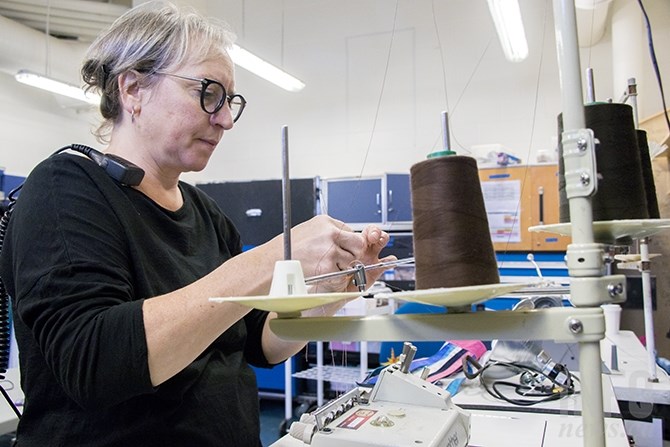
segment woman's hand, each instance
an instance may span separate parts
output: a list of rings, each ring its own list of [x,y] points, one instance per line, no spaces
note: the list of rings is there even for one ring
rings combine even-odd
[[[360,233],[367,244],[357,260],[365,265],[376,264],[382,262],[388,262],[397,260],[396,256],[387,256],[380,259],[379,254],[388,243],[390,238],[388,234],[374,225],[369,225]],[[388,268],[381,268],[366,270],[366,288],[369,288],[383,273]],[[357,291],[358,289],[351,279],[346,291]]]
[[[395,260],[396,256],[390,256],[380,259],[379,254],[389,241],[389,235],[374,225],[370,225],[360,233],[356,233],[348,229],[343,229],[333,243],[343,242],[343,246],[349,247],[343,259],[347,260],[352,259],[345,266],[338,262],[336,271],[348,270],[359,264],[368,265]],[[357,285],[353,283],[353,274],[336,277],[316,283],[312,290],[316,293],[339,292],[345,291],[354,292],[359,290]],[[384,272],[384,268],[366,271],[366,286],[370,286]]]
[[[344,223],[325,215],[319,215],[291,229],[292,253],[292,258],[301,262],[304,276],[309,277],[346,269],[349,265],[364,248],[364,241],[360,234],[355,233]]]
[[[396,260],[396,256],[390,256],[380,259],[379,254],[389,241],[389,235],[374,225],[367,226],[361,233],[354,232],[342,222],[325,215],[320,215],[292,229],[292,258],[301,262],[305,277],[346,270],[353,266],[356,261],[367,265]],[[269,328],[269,322],[278,315],[271,313],[266,322],[263,334],[263,349],[268,360],[274,363],[281,361],[301,350],[305,342],[290,342],[279,339]],[[326,281],[318,282],[309,289],[314,293],[322,293],[350,291],[358,291],[357,286],[352,283],[352,275],[342,275]],[[353,297],[301,312],[303,316],[329,316],[334,314]],[[370,286],[383,272],[385,268],[366,270],[366,286]]]

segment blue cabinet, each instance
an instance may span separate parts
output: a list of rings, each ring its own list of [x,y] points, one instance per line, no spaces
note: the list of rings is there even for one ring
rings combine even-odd
[[[382,223],[382,183],[381,178],[356,178],[352,179],[336,179],[327,181],[326,200],[327,214],[348,224]]]
[[[410,178],[408,174],[386,174],[385,178],[386,182],[386,209],[387,211],[386,222],[411,222],[412,218],[411,195]]]
[[[281,363],[271,368],[262,368],[252,367],[256,375],[259,392],[263,394],[276,393],[285,393],[285,364]],[[295,378],[291,378],[291,384],[292,396],[297,397],[297,382]],[[296,370],[296,362],[295,356],[291,358],[291,370],[294,374]]]
[[[362,229],[365,225],[373,223],[379,225],[384,229],[401,230],[411,230],[412,215],[410,183],[409,174],[386,174],[378,177],[326,179],[323,183],[325,199],[325,206],[327,214],[346,223],[356,230]]]

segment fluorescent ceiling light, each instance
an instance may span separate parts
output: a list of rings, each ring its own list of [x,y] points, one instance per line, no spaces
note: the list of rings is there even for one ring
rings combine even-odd
[[[528,48],[519,6],[518,0],[488,0],[489,7],[505,57],[512,62],[518,62],[524,60],[528,54]]]
[[[100,96],[96,94],[84,91],[82,88],[69,84],[44,76],[33,73],[27,70],[20,70],[15,76],[16,80],[22,83],[45,90],[82,101],[94,105],[100,105]]]
[[[246,50],[234,44],[230,52],[230,56],[235,64],[284,89],[291,92],[298,92],[306,86],[303,82]]]

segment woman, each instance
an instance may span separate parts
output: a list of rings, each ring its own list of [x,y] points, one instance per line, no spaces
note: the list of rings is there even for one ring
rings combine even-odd
[[[179,179],[182,172],[203,170],[225,132],[232,129],[246,102],[235,92],[233,64],[227,52],[232,40],[226,29],[168,4],[145,4],[126,13],[91,45],[82,69],[84,81],[102,94],[101,110],[104,121],[98,134],[108,138],[107,152],[130,161],[146,171],[142,182],[132,187],[117,182],[87,158],[71,154],[54,155],[37,166],[26,181],[13,213],[2,254],[0,272],[12,299],[25,402],[17,433],[19,446],[259,446],[258,399],[254,373],[248,365],[271,366],[298,352],[305,344],[280,340],[270,331],[268,321],[277,316],[233,304],[209,303],[209,297],[268,294],[274,262],[282,258],[283,245],[280,237],[242,254],[239,234],[210,198]],[[293,257],[301,261],[306,276],[343,269],[353,261],[374,263],[389,236],[373,226],[357,234],[327,216],[319,216],[292,229]],[[344,290],[349,282],[346,278],[319,291]],[[313,312],[332,314],[340,304]]]

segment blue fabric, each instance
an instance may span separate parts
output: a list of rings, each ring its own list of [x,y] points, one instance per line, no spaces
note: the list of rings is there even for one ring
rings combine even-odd
[[[445,388],[453,397],[459,391],[461,386],[465,379],[466,378],[457,378],[453,380],[449,383],[449,385]]]

